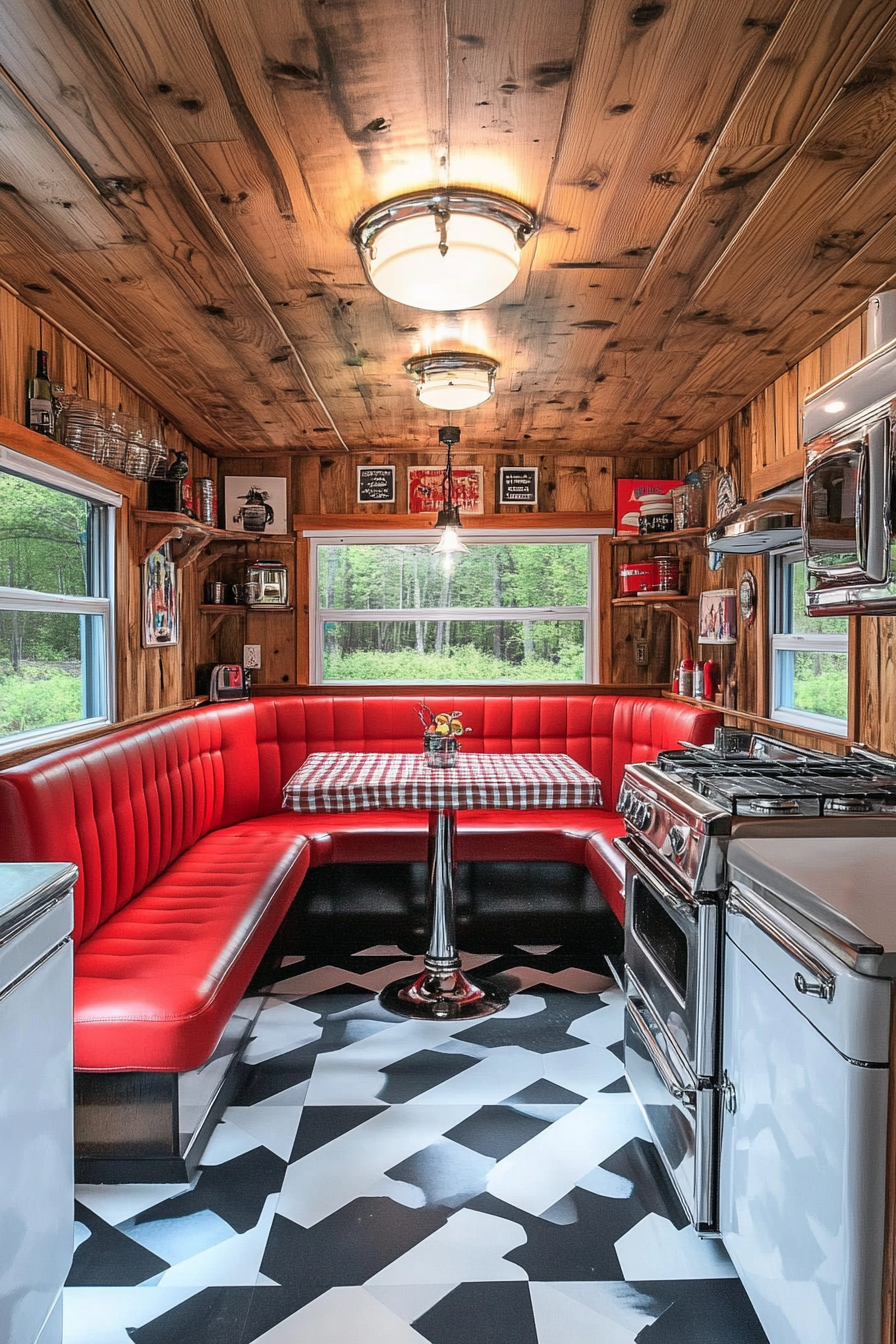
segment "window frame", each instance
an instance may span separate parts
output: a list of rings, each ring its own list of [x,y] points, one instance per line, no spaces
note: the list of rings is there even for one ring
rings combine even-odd
[[[88,550],[90,595],[51,593],[0,585],[0,611],[40,612],[100,618],[100,638],[93,636],[94,621],[85,622],[82,634],[82,693],[88,712],[78,719],[0,736],[0,753],[48,744],[84,731],[110,726],[116,721],[117,709],[115,586],[116,562],[115,550],[116,512],[123,502],[121,494],[41,460],[34,459],[0,444],[0,472],[83,499],[91,506],[90,526],[95,532]]]
[[[810,731],[821,732],[840,737],[849,737],[848,715],[842,719],[816,712],[798,709],[780,703],[793,679],[782,674],[780,653],[814,652],[844,654],[847,658],[847,700],[849,695],[849,629],[842,633],[828,633],[792,632],[793,604],[792,584],[786,581],[786,575],[795,563],[806,563],[802,550],[779,552],[769,557],[772,568],[770,590],[772,597],[769,610],[770,701],[769,716],[772,720]]]
[[[435,545],[438,538],[432,529],[413,528],[306,530],[302,533],[309,550],[308,591],[309,681],[310,685],[339,687],[366,686],[429,685],[430,681],[349,681],[323,680],[323,620],[366,622],[381,620],[444,620],[449,609],[451,621],[471,621],[538,619],[582,621],[584,629],[584,664],[582,681],[559,681],[550,685],[576,687],[594,683],[599,665],[600,624],[597,609],[599,589],[599,536],[612,534],[612,528],[478,528],[463,531],[464,545],[585,543],[589,544],[588,597],[585,606],[554,608],[437,608],[413,609],[325,609],[320,606],[318,552],[320,545]],[[444,685],[526,687],[534,683],[503,678],[487,680],[453,680]]]

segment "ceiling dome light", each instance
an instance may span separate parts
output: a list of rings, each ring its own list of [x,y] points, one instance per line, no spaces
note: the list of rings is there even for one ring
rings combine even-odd
[[[480,405],[493,395],[497,362],[489,357],[459,352],[441,352],[433,354],[417,356],[406,361],[404,367],[417,381],[416,395],[425,406],[451,411],[468,409]]]
[[[383,203],[364,213],[351,230],[371,284],[388,298],[415,308],[444,312],[460,311],[486,302],[504,291],[513,282],[519,269],[521,249],[538,228],[534,213],[511,199],[481,191],[448,188],[409,194]]]

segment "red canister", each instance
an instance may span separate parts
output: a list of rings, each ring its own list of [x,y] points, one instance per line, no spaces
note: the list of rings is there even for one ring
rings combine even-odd
[[[620,565],[618,570],[619,588],[619,596],[635,595],[642,590],[653,590],[656,585],[656,563],[652,559]]]

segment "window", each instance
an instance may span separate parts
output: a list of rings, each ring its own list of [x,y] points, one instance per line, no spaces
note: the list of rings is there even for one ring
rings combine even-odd
[[[847,733],[848,676],[848,620],[844,617],[809,618],[805,612],[806,565],[800,558],[776,557],[773,562],[772,661],[772,718],[796,725],[843,735]]]
[[[463,535],[469,553],[447,558],[433,554],[434,534],[402,534],[401,540],[380,536],[314,536],[311,547],[312,679],[317,682],[590,682],[593,653],[591,594],[595,592],[596,538],[594,534],[539,535],[537,539],[501,534]]]
[[[114,714],[112,683],[112,596],[114,509],[121,496],[0,447],[0,739],[6,745],[27,744],[56,736],[72,728],[110,722]]]

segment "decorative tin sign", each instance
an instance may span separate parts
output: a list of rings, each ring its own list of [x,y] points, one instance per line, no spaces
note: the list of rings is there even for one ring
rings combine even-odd
[[[733,644],[737,642],[737,594],[734,588],[702,592],[699,601],[699,617],[698,642],[702,644]]]
[[[150,552],[142,567],[143,611],[143,646],[147,648],[176,645],[179,637],[178,615],[177,570],[167,545]]]
[[[500,467],[499,504],[504,505],[533,505],[537,507],[538,501],[537,485],[538,481],[538,468],[526,466],[522,467]]]
[[[394,503],[396,498],[396,469],[394,465],[366,465],[357,467],[357,490],[356,503]]]

